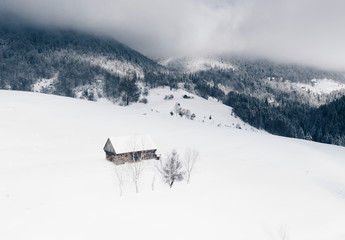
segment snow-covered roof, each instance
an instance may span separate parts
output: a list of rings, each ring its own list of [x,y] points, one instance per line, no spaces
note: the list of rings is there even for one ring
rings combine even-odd
[[[157,148],[152,139],[150,135],[146,134],[145,135],[125,136],[109,137],[109,139],[114,149],[116,154],[126,153],[131,152],[147,150],[152,150],[157,149]]]

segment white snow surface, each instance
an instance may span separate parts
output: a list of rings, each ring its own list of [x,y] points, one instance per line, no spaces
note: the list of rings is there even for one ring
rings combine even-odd
[[[214,98],[204,99],[194,94],[188,92],[182,89],[171,90],[167,87],[150,89],[147,98],[148,102],[147,104],[139,103],[133,104],[128,107],[135,109],[145,115],[151,114],[155,115],[162,114],[170,116],[170,112],[174,112],[173,110],[176,103],[179,103],[182,108],[190,110],[191,114],[195,113],[195,119],[190,121],[196,121],[221,127],[238,128],[250,131],[260,131],[244,122],[234,114],[231,107],[225,105],[221,102]],[[173,99],[168,100],[164,100],[165,96],[173,95]],[[182,118],[175,114],[171,118]],[[183,98],[186,94],[190,99]]]
[[[156,145],[149,134],[143,134],[145,135],[121,136],[109,137],[110,140],[117,154],[147,150],[152,150],[157,149]]]
[[[193,73],[195,72],[208,70],[213,68],[217,68],[226,70],[231,69],[235,69],[235,67],[231,64],[224,61],[216,58],[206,57],[200,57],[196,58],[170,58],[163,60],[159,61],[160,64],[167,67],[170,65],[170,66],[174,66],[176,65],[181,66],[182,69],[178,69],[180,70],[187,73]]]
[[[319,94],[324,94],[322,93],[328,94],[334,91],[345,89],[345,84],[335,81],[331,79],[313,79],[312,81],[311,79],[311,84],[307,84],[297,83],[296,85],[301,88],[307,91],[309,90],[310,91]]]
[[[261,132],[245,131],[233,128],[219,128],[214,125],[171,116],[164,114],[145,114],[140,107],[120,107],[109,103],[88,101],[42,94],[0,90],[0,239],[68,239],[103,239],[180,239],[214,239],[259,240],[276,239],[305,240],[345,240],[345,148],[302,140],[280,137]],[[170,188],[161,182],[154,168],[155,160],[146,161],[147,166],[139,184],[139,193],[135,194],[135,188],[126,174],[123,196],[119,197],[119,189],[113,164],[105,160],[103,146],[109,135],[129,135],[149,133],[156,142],[159,153],[166,153],[176,148],[182,160],[186,148],[193,147],[201,153],[192,173],[191,183],[181,182]],[[154,192],[150,189],[156,173]]]

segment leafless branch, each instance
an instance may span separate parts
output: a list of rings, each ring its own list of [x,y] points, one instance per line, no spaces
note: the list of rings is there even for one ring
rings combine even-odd
[[[191,173],[194,168],[195,164],[199,157],[199,152],[197,150],[193,149],[187,149],[185,153],[184,166],[186,170],[187,174],[187,183],[191,182],[190,181]]]
[[[122,169],[119,168],[121,167],[115,164],[115,171],[118,182],[118,184],[120,191],[120,196],[122,196],[123,191],[122,191],[124,176]]]
[[[139,144],[143,145],[145,143],[137,141],[137,140],[134,136],[131,142],[132,153],[131,151],[131,162],[127,163],[126,164],[126,169],[129,176],[132,180],[134,184],[136,189],[136,193],[140,192],[139,191],[139,181],[143,172],[145,168],[145,163],[143,160],[143,152],[137,150],[140,149],[138,145]],[[143,149],[145,148],[140,148]]]

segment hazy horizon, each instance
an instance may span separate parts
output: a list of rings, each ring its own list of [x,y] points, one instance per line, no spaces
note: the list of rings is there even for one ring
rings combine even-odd
[[[217,0],[213,1],[203,0],[176,1],[164,0],[131,1],[119,0],[102,0],[98,1],[86,0],[0,0],[0,8],[3,12],[15,14],[29,21],[47,26],[65,27],[109,35],[149,57],[154,58],[206,56],[238,54],[270,59],[281,62],[300,64],[326,69],[345,71],[345,45],[343,41],[345,37],[345,30],[342,25],[345,21],[345,15],[341,12],[345,7],[345,2],[339,0],[323,1],[302,0],[280,1],[279,3],[273,0]]]

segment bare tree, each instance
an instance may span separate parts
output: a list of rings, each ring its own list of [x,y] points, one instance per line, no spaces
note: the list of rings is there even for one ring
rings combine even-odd
[[[120,169],[120,166],[115,164],[115,171],[118,182],[118,184],[120,191],[120,196],[122,196],[123,191],[122,191],[124,176],[122,169]]]
[[[130,155],[132,155],[132,158],[131,162],[126,163],[126,169],[129,176],[134,184],[136,189],[136,193],[140,192],[139,191],[139,181],[144,170],[145,166],[144,160],[143,162],[142,160],[141,153],[137,152],[134,152]]]
[[[164,182],[168,184],[169,184],[170,188],[172,187],[175,181],[181,181],[184,179],[184,175],[185,173],[182,169],[182,164],[179,159],[179,156],[176,150],[174,149],[168,156],[165,161],[161,166],[159,170],[163,177]]]
[[[155,177],[157,176],[154,176],[152,182],[152,186],[151,184],[152,188],[152,191],[154,191],[155,187]]]
[[[143,161],[144,153],[140,150],[144,149],[145,142],[142,141],[142,139],[137,139],[137,137],[133,137],[131,140],[131,145],[132,151],[130,154],[131,158],[130,162],[126,163],[126,169],[129,176],[132,180],[134,184],[136,189],[136,193],[140,192],[139,191],[139,181],[143,172],[145,167],[145,162]]]
[[[194,166],[199,157],[199,152],[195,149],[187,149],[185,153],[184,166],[186,170],[187,179],[187,183],[191,182],[190,181],[191,173],[194,168]]]
[[[279,236],[279,239],[282,240],[289,240],[289,237],[288,230],[287,226],[283,226],[285,225],[281,226],[278,232]]]

